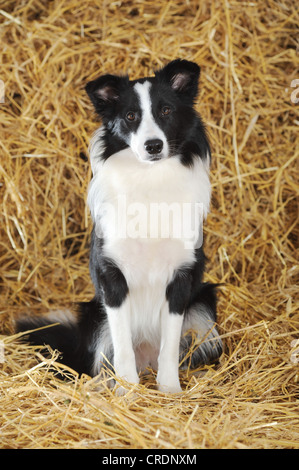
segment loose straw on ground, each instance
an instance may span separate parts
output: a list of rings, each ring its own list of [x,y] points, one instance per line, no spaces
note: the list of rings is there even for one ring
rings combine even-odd
[[[299,355],[295,340],[299,338],[298,287],[298,108],[291,82],[298,77],[298,13],[294,1],[243,2],[214,0],[113,2],[85,0],[42,2],[35,0],[29,2],[2,1],[0,13],[0,78],[4,87],[4,98],[0,104],[0,197],[1,201],[0,274],[1,341],[0,388],[0,447],[5,448],[101,448],[105,449],[292,448],[299,448]],[[219,326],[226,347],[219,367],[207,367],[202,370],[181,372],[181,380],[184,391],[181,395],[166,395],[155,390],[155,371],[149,371],[126,397],[115,397],[104,379],[99,383],[87,376],[79,377],[61,366],[58,352],[50,351],[51,360],[39,349],[22,343],[13,333],[13,319],[20,314],[42,315],[51,309],[70,308],[73,302],[91,299],[93,291],[88,271],[88,247],[91,223],[86,203],[87,187],[91,176],[87,151],[90,137],[98,125],[84,90],[85,83],[103,73],[128,73],[133,78],[153,73],[154,69],[177,57],[196,61],[201,67],[201,85],[197,105],[209,132],[213,154],[211,173],[213,201],[205,229],[205,250],[209,259],[206,280],[224,283],[219,296]],[[54,372],[63,370],[69,380],[59,381]]]

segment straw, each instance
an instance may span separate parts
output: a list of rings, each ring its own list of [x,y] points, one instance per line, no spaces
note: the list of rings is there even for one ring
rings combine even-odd
[[[299,362],[298,271],[298,106],[294,81],[298,76],[298,11],[294,1],[243,2],[214,0],[109,2],[100,0],[2,2],[0,13],[0,77],[5,99],[0,102],[0,232],[0,326],[0,416],[1,448],[100,448],[104,449],[299,448]],[[88,158],[88,144],[98,124],[84,89],[86,82],[104,73],[128,73],[132,79],[153,73],[156,68],[177,57],[195,61],[201,66],[201,81],[197,105],[209,132],[213,157],[211,171],[213,201],[205,228],[205,251],[209,258],[205,280],[224,284],[219,293],[219,328],[226,348],[218,366],[180,372],[183,394],[168,395],[155,390],[156,371],[149,370],[125,397],[118,397],[108,386],[107,376],[97,381],[87,376],[80,377],[60,364],[59,352],[50,350],[50,360],[43,349],[27,345],[14,335],[14,319],[21,314],[42,315],[53,309],[71,308],[74,302],[92,299],[93,289],[88,270],[88,251],[91,221],[86,204],[87,189],[91,174]],[[66,373],[66,381],[58,380],[54,371]]]

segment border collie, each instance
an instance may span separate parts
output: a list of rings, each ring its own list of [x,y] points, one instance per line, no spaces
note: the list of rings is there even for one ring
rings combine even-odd
[[[131,81],[127,76],[104,75],[86,84],[86,91],[103,124],[95,133],[90,145],[90,157],[93,176],[89,187],[88,202],[93,221],[90,256],[90,273],[95,289],[94,300],[81,304],[78,318],[66,311],[50,314],[42,319],[23,318],[18,321],[17,330],[24,331],[59,321],[59,325],[29,333],[29,340],[36,344],[47,344],[63,353],[63,362],[79,372],[95,376],[105,367],[114,369],[116,379],[121,376],[128,384],[139,383],[139,373],[147,367],[157,370],[157,380],[159,391],[180,393],[179,368],[193,368],[216,362],[222,353],[222,343],[216,328],[216,293],[214,284],[202,282],[205,260],[202,244],[202,223],[208,212],[211,192],[209,169],[211,158],[209,143],[202,120],[193,107],[197,94],[200,69],[197,64],[178,58],[156,72],[154,76]],[[117,384],[119,395],[127,390]]]

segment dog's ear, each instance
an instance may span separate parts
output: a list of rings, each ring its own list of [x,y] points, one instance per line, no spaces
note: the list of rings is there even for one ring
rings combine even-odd
[[[107,74],[87,83],[85,89],[90,99],[94,106],[97,113],[102,116],[105,115],[107,110],[113,108],[113,107],[119,99],[121,90],[125,82],[128,80],[127,77],[123,77]]]
[[[164,68],[163,68],[155,74],[156,76],[170,84],[172,88],[177,94],[181,94],[186,97],[190,97],[193,102],[197,94],[198,90],[198,85],[200,73],[200,67],[196,63],[185,60],[177,59],[167,64]]]

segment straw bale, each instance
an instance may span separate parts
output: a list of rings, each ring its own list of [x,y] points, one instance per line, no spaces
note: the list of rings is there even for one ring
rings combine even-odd
[[[298,12],[295,1],[173,0],[169,1],[41,0],[3,0],[0,7],[0,83],[5,92],[0,104],[0,310],[1,339],[0,344],[0,448],[194,449],[199,448],[299,448],[298,379],[299,375],[298,253],[298,108],[296,86],[298,75]],[[150,73],[177,56],[195,61],[202,67],[201,84],[197,105],[208,127],[213,151],[212,173],[213,202],[205,230],[205,246],[209,261],[206,279],[223,283],[219,303],[219,324],[226,348],[219,366],[180,373],[184,392],[179,395],[166,395],[155,390],[155,371],[150,371],[126,397],[117,397],[107,387],[104,379],[100,383],[65,370],[68,380],[59,381],[54,372],[62,369],[57,351],[52,351],[52,359],[46,359],[44,351],[24,344],[13,333],[13,318],[22,313],[41,315],[51,309],[70,307],[73,302],[91,299],[93,291],[88,271],[88,242],[92,223],[86,205],[86,192],[91,175],[88,160],[88,141],[98,125],[84,91],[85,82],[103,73],[128,73],[132,79]]]

